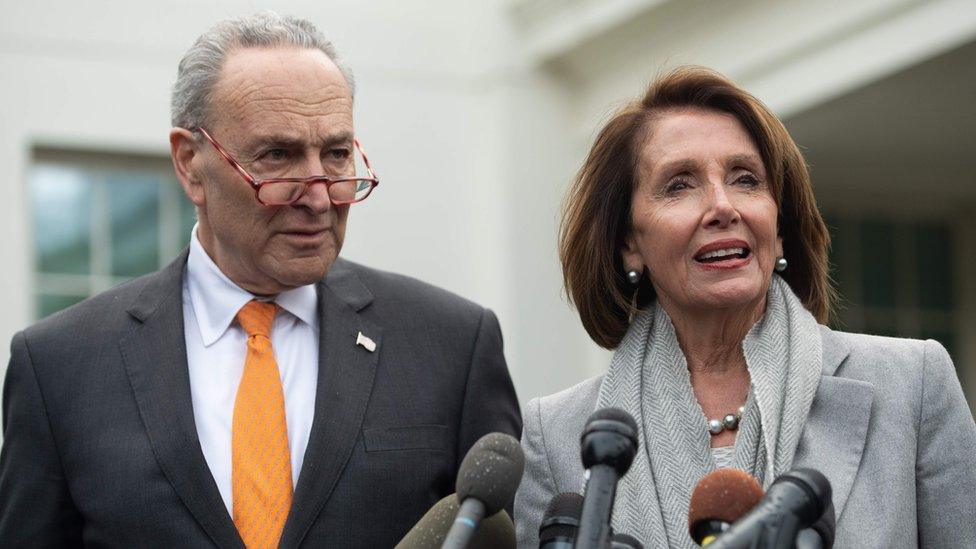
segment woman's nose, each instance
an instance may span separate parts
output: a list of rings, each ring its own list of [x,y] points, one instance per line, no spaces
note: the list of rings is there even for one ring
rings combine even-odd
[[[724,183],[711,184],[707,196],[706,211],[702,221],[705,226],[710,227],[723,228],[740,221],[740,216],[728,193]]]

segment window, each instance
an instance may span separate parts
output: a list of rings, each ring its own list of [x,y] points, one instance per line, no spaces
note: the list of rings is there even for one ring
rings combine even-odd
[[[193,208],[177,182],[169,158],[134,155],[117,155],[36,149],[28,177],[30,203],[33,219],[33,238],[35,253],[35,317],[43,317],[132,278],[154,271],[173,260],[187,242],[195,217]]]
[[[834,279],[837,283],[842,297],[836,320],[837,327],[844,330],[874,334],[939,340],[951,353],[956,345],[956,335],[954,237],[950,226],[940,221],[898,220],[879,218],[840,217],[827,220],[833,239],[831,258]]]

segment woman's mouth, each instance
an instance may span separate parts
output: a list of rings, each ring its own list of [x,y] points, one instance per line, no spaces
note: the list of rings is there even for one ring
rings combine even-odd
[[[698,262],[708,264],[712,264],[726,261],[744,259],[748,258],[751,252],[749,248],[743,247],[730,247],[726,248],[718,249],[697,255],[694,259]]]

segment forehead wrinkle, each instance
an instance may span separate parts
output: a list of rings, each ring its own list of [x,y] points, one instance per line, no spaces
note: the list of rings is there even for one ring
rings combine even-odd
[[[347,98],[332,96],[325,96],[308,100],[298,97],[276,96],[269,96],[263,93],[250,93],[241,95],[239,99],[233,99],[224,102],[225,114],[232,118],[245,120],[250,116],[258,116],[266,114],[298,115],[308,117],[331,116],[351,114],[351,103]]]
[[[234,102],[226,107],[224,111],[216,113],[224,122],[238,125],[240,134],[244,134],[246,140],[252,143],[261,138],[281,137],[291,140],[327,141],[332,142],[341,140],[343,136],[352,134],[352,121],[351,102],[342,98],[329,98],[323,103],[311,103],[290,98],[260,98],[250,102]]]
[[[272,69],[266,72],[250,72],[228,71],[220,76],[214,90],[213,106],[215,118],[238,122],[245,126],[265,125],[269,122],[268,118],[276,118],[286,125],[292,125],[299,121],[293,117],[316,119],[323,118],[348,118],[351,126],[352,108],[352,99],[345,81],[320,75],[300,73],[296,75]],[[310,121],[302,121],[301,126]]]

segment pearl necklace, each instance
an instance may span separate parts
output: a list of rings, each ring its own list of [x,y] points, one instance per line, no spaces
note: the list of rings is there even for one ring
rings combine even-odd
[[[707,419],[707,428],[710,434],[714,436],[719,434],[727,430],[732,431],[737,430],[746,406],[740,406],[735,414],[732,413],[725,415],[723,419]]]

